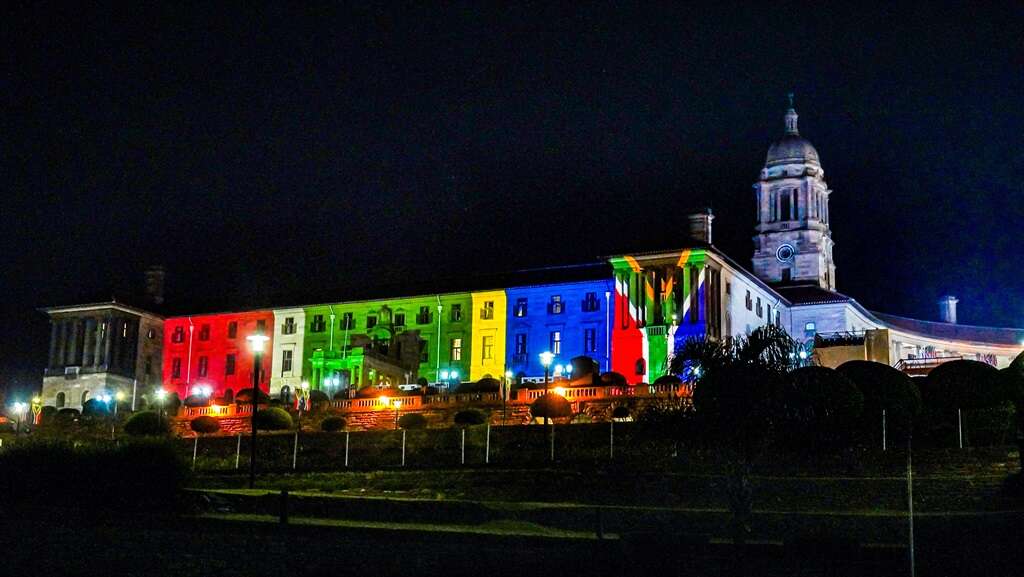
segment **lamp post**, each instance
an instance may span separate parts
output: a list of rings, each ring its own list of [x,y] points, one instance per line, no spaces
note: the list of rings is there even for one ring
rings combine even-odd
[[[545,370],[544,379],[545,396],[547,395],[549,387],[549,370],[554,358],[554,354],[548,350],[539,355],[540,361]],[[548,417],[548,406],[545,410],[544,422],[545,428],[548,424],[549,419]]]
[[[502,423],[504,426],[507,416],[507,401],[510,397],[511,380],[514,376],[512,370],[506,370],[504,374],[505,378],[505,386],[502,392]]]
[[[395,410],[395,430],[397,430],[399,426],[399,413],[402,402],[399,398],[392,400],[392,405]]]
[[[254,488],[255,479],[257,428],[258,396],[260,389],[259,385],[262,360],[264,345],[270,338],[258,332],[246,337],[254,356],[252,393],[251,438],[249,488]]]
[[[159,388],[156,392],[157,401],[158,405],[158,427],[162,426],[162,417],[164,401],[166,397],[166,392],[163,388]]]
[[[27,408],[26,403],[22,402],[15,402],[13,406],[15,412],[16,418],[16,434],[19,435],[21,434],[21,428],[23,416]]]

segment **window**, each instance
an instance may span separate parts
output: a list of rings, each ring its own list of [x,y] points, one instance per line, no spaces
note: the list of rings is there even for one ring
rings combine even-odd
[[[563,305],[561,295],[552,295],[548,307],[548,314],[561,314],[563,311]]]
[[[432,314],[428,306],[421,306],[417,315],[416,320],[417,324],[428,324],[432,323]]]
[[[198,377],[206,377],[208,370],[208,357],[204,356],[200,356],[198,360]]]
[[[171,374],[172,378],[177,379],[181,377],[181,358],[173,358],[172,361],[172,369]]]
[[[646,361],[642,358],[638,358],[635,363],[635,375],[641,376],[646,374]]]
[[[56,400],[55,402],[56,408],[60,409],[65,407],[66,400],[66,396],[64,392],[59,392],[56,396]]]
[[[366,317],[366,329],[370,329],[376,326],[377,322],[377,317],[373,315],[371,315]]]
[[[266,321],[262,319],[257,321],[256,326],[256,332],[259,334],[266,334]]]
[[[296,333],[296,326],[294,317],[287,317],[284,322],[282,329],[282,334],[289,335]]]
[[[514,338],[515,348],[515,355],[527,355],[527,335],[524,333],[517,333]]]
[[[451,306],[450,317],[451,322],[457,322],[462,320],[462,309],[461,304],[454,304]]]
[[[324,317],[322,314],[314,315],[314,316],[309,330],[313,333],[319,333],[324,332],[325,328]]]
[[[528,299],[524,298],[518,298],[515,305],[514,312],[514,316],[520,318],[527,316],[527,309]]]
[[[405,317],[405,312],[401,312],[394,315],[394,325],[400,327],[405,326],[406,322]]]
[[[781,194],[781,199],[780,220],[791,220],[791,210],[790,206],[791,202],[791,196],[790,191],[783,191]]]
[[[293,350],[289,349],[283,349],[282,352],[282,376],[286,376],[291,373],[292,369],[293,359]]]
[[[726,289],[725,291],[726,295],[731,295],[731,282],[726,282]]]
[[[225,375],[227,376],[234,375],[236,371],[236,354],[227,354],[225,362]]]
[[[482,308],[480,312],[480,318],[483,320],[490,320],[494,318],[494,301],[485,301]]]
[[[493,360],[494,336],[483,336],[482,341],[482,360],[486,361]]]
[[[147,332],[147,338],[152,341],[155,337],[156,333],[154,329],[149,329]]]
[[[600,310],[600,302],[597,298],[597,294],[594,292],[587,292],[582,304],[582,308],[583,312],[595,312]]]
[[[429,344],[427,340],[421,339],[419,342],[419,355],[421,363],[427,363],[429,360]]]
[[[763,318],[763,312],[762,302],[760,297],[757,297],[756,302],[756,313],[759,318]]]
[[[462,338],[452,338],[450,341],[450,361],[461,361],[462,353]]]
[[[748,311],[753,310],[753,302],[751,294],[749,290],[747,290],[746,295],[745,304],[746,308]]]
[[[208,341],[210,338],[211,329],[209,324],[203,324],[200,329],[199,336],[199,341]]]
[[[597,351],[596,333],[596,329],[592,328],[588,328],[584,330],[584,352],[593,353]]]
[[[791,269],[787,267],[782,269],[781,274],[781,278],[782,282],[789,282],[792,280],[792,276]]]
[[[237,322],[233,321],[228,323],[227,338],[232,339],[237,338]]]
[[[561,331],[552,331],[550,334],[550,351],[555,355],[561,354]]]
[[[182,343],[184,340],[184,327],[179,326],[174,329],[172,336],[172,343]]]
[[[808,322],[806,323],[805,324],[805,332],[812,333],[816,331],[816,323],[814,322]]]

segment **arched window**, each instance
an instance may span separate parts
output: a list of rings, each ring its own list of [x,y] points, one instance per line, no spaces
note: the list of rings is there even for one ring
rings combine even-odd
[[[635,372],[637,376],[646,374],[646,361],[642,358],[637,358],[635,365]]]
[[[281,388],[280,393],[280,398],[283,403],[291,403],[291,390],[289,386],[286,385]]]
[[[56,400],[55,402],[56,408],[60,409],[65,407],[66,400],[66,396],[64,392],[59,392],[56,396]]]

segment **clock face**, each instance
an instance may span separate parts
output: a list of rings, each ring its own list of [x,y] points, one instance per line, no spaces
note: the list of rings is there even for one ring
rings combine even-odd
[[[795,249],[791,245],[787,244],[782,244],[777,250],[776,256],[778,261],[785,263],[793,262],[792,261],[795,255]]]

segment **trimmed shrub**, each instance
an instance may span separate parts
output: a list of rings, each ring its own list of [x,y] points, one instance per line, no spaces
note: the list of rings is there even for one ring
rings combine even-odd
[[[321,430],[328,432],[336,432],[344,429],[347,423],[345,419],[339,416],[329,416],[321,421],[320,426]]]
[[[92,398],[94,399],[89,399],[83,404],[82,411],[82,417],[100,417],[108,415],[107,405],[98,399]]]
[[[190,407],[205,407],[210,405],[212,401],[210,397],[199,395],[190,395],[184,399],[183,406]]]
[[[257,429],[266,430],[284,430],[289,429],[294,425],[290,414],[283,409],[276,407],[269,407],[258,412],[256,416],[256,425]]]
[[[604,386],[614,386],[623,387],[627,386],[627,379],[619,373],[615,372],[607,372],[600,375],[600,380]]]
[[[611,415],[612,419],[621,420],[628,419],[630,416],[630,409],[626,406],[621,405],[613,408]]]
[[[571,404],[562,396],[552,393],[547,393],[537,398],[530,406],[531,415],[535,418],[545,418],[554,419],[571,417],[573,414]]]
[[[58,409],[53,406],[45,406],[41,408],[40,417],[40,424],[45,425],[50,424],[54,422],[56,418],[58,413]]]
[[[333,395],[333,399],[338,400],[348,399],[349,394],[347,390],[343,389],[338,391]]]
[[[235,404],[252,404],[252,387],[241,389],[235,394]],[[262,404],[269,403],[271,399],[268,394],[260,390],[258,398],[258,402]]]
[[[220,429],[220,421],[214,417],[205,415],[196,418],[191,421],[190,426],[193,431],[200,434],[210,434],[218,432]]]
[[[149,411],[142,411],[134,414],[127,420],[124,426],[124,432],[132,436],[160,436],[169,434],[169,421],[166,417],[161,419],[157,412]]]
[[[998,378],[999,372],[995,367],[978,361],[970,360],[957,360],[944,363],[932,370],[925,379],[921,392],[925,404],[932,408],[951,409],[971,409],[992,407],[1009,400],[1003,390]]]
[[[812,447],[834,447],[847,445],[850,440],[850,431],[861,414],[864,402],[863,395],[852,381],[834,369],[817,366],[807,366],[791,371],[789,380],[782,388],[776,415],[789,441],[798,446]]]
[[[881,445],[882,429],[882,411],[885,410],[885,419],[888,438],[894,443],[905,440],[914,418],[920,413],[922,403],[920,392],[911,377],[889,365],[865,360],[853,360],[840,365],[836,370],[854,383],[863,394],[864,404],[860,420],[861,438],[871,446]]]
[[[427,426],[427,420],[425,416],[419,413],[407,413],[399,418],[398,424],[403,429],[425,429]]]
[[[456,413],[454,417],[454,422],[456,425],[465,426],[479,425],[484,423],[488,420],[486,416],[482,411],[475,409],[466,409]]]

